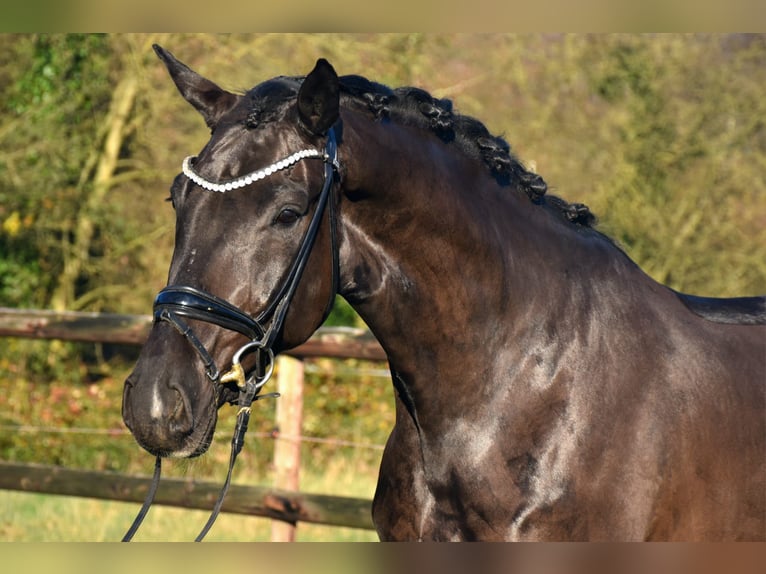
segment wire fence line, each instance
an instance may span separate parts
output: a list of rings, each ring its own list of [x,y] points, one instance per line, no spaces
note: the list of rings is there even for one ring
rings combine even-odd
[[[307,362],[305,366],[306,373],[319,375],[349,378],[370,377],[387,379],[391,378],[390,370],[386,368],[381,368],[377,369],[373,368],[345,367],[341,366],[328,369],[322,366],[312,362]]]
[[[54,426],[0,424],[0,432],[13,432],[45,434],[70,434],[111,436],[133,436],[127,428],[52,427]],[[270,432],[251,431],[247,434],[253,437],[289,440],[315,444],[321,444],[340,447],[369,449],[382,451],[386,445],[361,442],[338,438],[309,436],[305,435],[290,435],[274,430]],[[331,376],[343,378],[362,377],[372,377],[390,379],[390,371],[385,368],[347,368],[343,367],[329,369],[314,363],[307,363],[305,366],[306,372],[314,375]],[[214,431],[214,439],[230,439],[230,433],[226,431]]]
[[[69,434],[119,436],[132,436],[129,430],[121,428],[117,429],[70,427],[57,427],[26,425],[7,425],[0,425],[0,431],[46,434]],[[361,442],[342,439],[322,437],[316,437],[301,435],[289,435],[276,431],[268,432],[250,431],[248,435],[254,437],[287,440],[341,447],[356,448],[364,448],[383,451],[385,445]],[[230,433],[222,431],[216,431],[213,437],[219,439],[230,439]]]
[[[44,310],[12,309],[0,307],[0,337],[14,337],[128,344],[141,346],[151,325],[151,317],[142,315],[125,315],[105,313],[73,312],[56,312]],[[353,327],[322,327],[307,343],[287,353],[302,358],[347,358],[369,360],[376,362],[385,361],[385,354],[367,330]],[[36,425],[5,425],[0,425],[0,431],[12,432],[117,436],[130,434],[128,430],[123,428],[116,429],[42,426]],[[368,366],[327,368],[312,361],[307,361],[304,366],[306,373],[340,378],[369,377],[390,379],[390,370],[384,367],[378,368]],[[298,441],[336,446],[382,450],[384,445],[327,437],[316,437],[301,435],[290,435],[274,432],[250,432],[251,436]],[[215,432],[215,438],[224,437],[226,433]]]

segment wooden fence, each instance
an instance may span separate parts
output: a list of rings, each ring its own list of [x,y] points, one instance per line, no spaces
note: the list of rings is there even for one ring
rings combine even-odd
[[[266,517],[293,525],[300,521],[319,524],[367,529],[373,529],[370,513],[370,501],[365,499],[304,493],[260,486],[249,486],[232,484],[222,506],[222,512],[234,513]],[[82,497],[142,503],[148,490],[152,478],[124,475],[119,473],[70,469],[57,466],[0,462],[0,489]],[[194,509],[211,510],[217,499],[221,487],[220,483],[187,479],[163,478],[155,496],[155,504]]]
[[[152,321],[151,316],[79,312],[57,312],[45,310],[21,310],[0,307],[0,337],[17,337],[114,344],[142,345],[146,340]],[[384,351],[371,335],[359,329],[339,328],[321,328],[307,342],[284,354],[299,358],[316,357],[352,358],[374,360],[387,360]]]
[[[302,493],[298,491],[297,474],[300,452],[293,441],[283,441],[284,445],[275,448],[275,487],[232,485],[221,510],[227,512],[267,517],[277,520],[272,528],[272,540],[294,540],[296,523],[300,521],[329,525],[368,529],[373,528],[370,515],[371,501],[364,499]],[[0,308],[0,337],[16,337],[113,344],[142,345],[147,338],[152,320],[151,316]],[[124,475],[116,473],[78,470],[52,466],[0,462],[0,489],[18,490],[142,503],[150,483],[150,478]],[[382,361],[386,359],[384,351],[370,334],[359,329],[335,328],[321,328],[308,342],[286,353],[287,357],[281,359],[278,389],[283,394],[278,405],[276,425],[287,435],[298,436],[302,407],[303,372],[302,359],[309,357],[351,358]],[[157,504],[199,509],[210,509],[218,495],[220,484],[177,479],[163,479],[155,499]]]

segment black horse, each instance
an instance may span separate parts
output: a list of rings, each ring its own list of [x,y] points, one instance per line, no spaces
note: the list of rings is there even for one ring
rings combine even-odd
[[[177,235],[167,286],[156,298],[154,326],[124,390],[123,417],[139,443],[156,456],[196,456],[208,449],[220,405],[235,400],[244,380],[262,380],[274,353],[303,343],[323,322],[337,292],[345,298],[367,323],[388,354],[396,396],[396,422],[384,452],[372,512],[381,540],[764,540],[766,525],[766,296],[723,300],[683,295],[655,282],[606,237],[595,230],[589,209],[546,194],[546,183],[511,155],[508,145],[475,120],[455,113],[450,103],[415,88],[391,89],[358,76],[340,77],[324,59],[305,77],[277,77],[241,95],[226,92],[155,46],[183,97],[200,112],[213,134],[198,156],[187,159],[172,186]],[[223,377],[218,365],[236,366]]]

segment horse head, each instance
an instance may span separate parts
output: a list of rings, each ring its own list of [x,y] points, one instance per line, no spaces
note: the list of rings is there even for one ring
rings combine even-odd
[[[336,292],[337,248],[334,243],[334,176],[337,169],[334,126],[339,120],[338,78],[332,66],[322,59],[305,79],[281,77],[260,84],[244,95],[230,93],[190,69],[161,47],[154,47],[181,94],[204,118],[212,137],[196,157],[188,157],[171,187],[171,199],[176,216],[175,244],[166,288],[157,296],[154,308],[155,321],[135,367],[125,382],[122,417],[140,445],[156,456],[197,457],[208,449],[216,423],[218,407],[235,400],[245,379],[257,378],[260,359],[271,364],[275,352],[298,345],[308,339],[329,313]],[[241,367],[239,378],[223,371],[229,363]]]

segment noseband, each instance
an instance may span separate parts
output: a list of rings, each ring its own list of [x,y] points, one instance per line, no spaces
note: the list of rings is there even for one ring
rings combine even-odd
[[[335,133],[332,127],[328,132],[324,152],[309,149],[298,152],[268,167],[225,183],[207,181],[192,170],[190,157],[183,161],[183,172],[195,184],[209,191],[224,193],[263,179],[304,159],[321,159],[324,163],[323,186],[317,200],[317,206],[294,259],[283,282],[272,295],[265,309],[255,318],[229,302],[203,290],[185,285],[170,285],[160,291],[154,301],[154,323],[167,321],[190,343],[204,364],[206,375],[214,385],[235,383],[239,391],[237,403],[239,407],[234,434],[227,478],[208,522],[195,540],[201,541],[217,517],[229,485],[235,460],[243,445],[252,402],[267,397],[279,396],[277,393],[259,396],[260,390],[270,378],[274,368],[274,345],[282,332],[286,315],[307,263],[318,234],[324,212],[328,205],[333,264],[332,287],[325,314],[331,310],[338,283],[338,253],[336,231],[336,217],[332,189],[334,176],[339,170]],[[246,336],[250,341],[233,354],[231,369],[222,374],[211,354],[183,318],[210,323]],[[133,524],[122,541],[131,540],[151,505],[160,477],[160,456],[156,459],[154,476],[145,501]],[[241,363],[242,356],[249,353],[256,353],[256,366],[252,374],[247,375]]]

